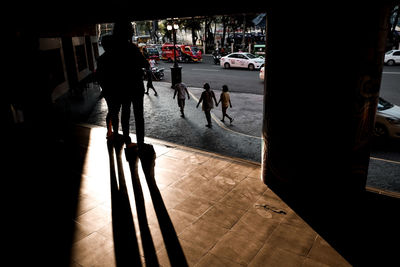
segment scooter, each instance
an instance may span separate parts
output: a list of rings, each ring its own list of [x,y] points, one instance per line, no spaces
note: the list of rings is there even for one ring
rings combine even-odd
[[[164,68],[153,67],[152,69],[151,67],[152,75],[153,80],[159,81],[163,79],[164,77]]]
[[[214,62],[215,65],[219,65],[220,63],[221,56],[218,52],[218,54],[213,54],[213,58]]]

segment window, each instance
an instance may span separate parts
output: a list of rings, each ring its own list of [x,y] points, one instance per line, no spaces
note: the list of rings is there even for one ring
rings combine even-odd
[[[75,47],[77,63],[78,67],[78,71],[80,72],[86,68],[87,68],[88,65],[87,64],[85,48],[83,44],[82,45],[78,45]]]
[[[385,100],[381,98],[379,98],[379,100],[377,108],[380,111],[385,110],[393,107],[394,105]]]
[[[249,53],[247,53],[246,55],[248,58],[253,59],[253,58],[257,58],[257,56],[254,55]],[[261,48],[260,48],[261,49]],[[260,51],[261,51],[261,50]]]
[[[393,53],[393,56],[400,56],[400,51],[397,51]]]
[[[60,49],[49,49],[51,50],[46,50],[42,52],[42,60],[47,77],[48,81],[48,84],[51,89],[53,89],[57,86],[65,81],[64,71],[61,54]]]

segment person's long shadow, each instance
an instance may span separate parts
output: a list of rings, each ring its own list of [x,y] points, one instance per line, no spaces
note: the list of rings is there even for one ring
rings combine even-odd
[[[146,261],[146,265],[151,266],[159,266],[154,245],[148,224],[148,222],[145,207],[145,203],[142,189],[138,172],[138,157],[137,148],[135,144],[131,144],[131,146],[125,149],[126,158],[129,164],[130,169],[131,173],[132,183],[135,199],[137,214],[139,225],[142,244],[144,254]]]
[[[159,190],[156,183],[154,176],[154,170],[156,154],[152,145],[144,144],[144,147],[140,151],[140,156],[143,171],[145,175],[158,221],[170,262],[172,266],[188,266],[188,264],[182,248],[173,225],[166,208]]]
[[[121,160],[121,152],[123,143],[119,142],[115,138],[116,142],[108,139],[107,144],[109,156],[110,170],[111,197],[112,219],[112,226],[114,242],[114,249],[116,264],[116,266],[141,266],[141,261],[136,233],[129,200],[125,183]],[[118,173],[118,178],[116,174],[115,161],[117,159]],[[114,155],[114,147],[116,152]]]

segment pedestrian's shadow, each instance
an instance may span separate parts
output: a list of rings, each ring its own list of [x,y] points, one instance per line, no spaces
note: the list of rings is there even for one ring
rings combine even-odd
[[[138,172],[138,152],[136,144],[131,144],[125,151],[126,158],[129,164],[131,175],[132,183],[135,199],[136,208],[140,231],[141,240],[144,254],[146,261],[146,265],[151,266],[159,266],[153,241],[148,224],[145,206],[145,202]]]
[[[121,136],[116,135],[113,141],[108,140],[107,144],[110,160],[111,195],[112,217],[112,222],[114,242],[114,247],[116,266],[142,266],[138,243],[131,208],[127,191],[121,157],[123,144]],[[137,193],[135,192],[136,203],[144,255],[149,266],[158,266],[157,259],[155,256],[155,251],[149,229],[147,225],[147,219],[144,210],[144,201],[136,197]],[[115,161],[117,165],[118,176],[117,178],[115,167]],[[114,148],[115,150],[115,158],[114,155]]]
[[[188,266],[188,264],[175,230],[164,203],[160,192],[156,184],[154,176],[154,170],[156,154],[152,145],[145,144],[140,150],[139,154],[143,171],[145,175],[158,221],[170,262],[171,266]],[[130,163],[133,162],[132,158],[137,160],[137,150],[132,149],[128,155]],[[137,173],[137,163],[135,172]],[[134,155],[130,155],[131,152]]]

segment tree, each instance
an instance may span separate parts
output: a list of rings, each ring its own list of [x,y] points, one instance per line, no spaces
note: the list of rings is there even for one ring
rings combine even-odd
[[[158,20],[153,20],[155,21],[151,21],[151,25],[152,25],[151,29],[151,33],[150,35],[154,43],[158,43],[159,36],[158,35],[159,28],[158,25]]]
[[[163,36],[162,39],[164,43],[168,41],[169,42],[171,42],[172,38],[172,32],[167,30],[167,25],[170,23],[166,20],[163,20],[161,24],[159,26],[159,30],[162,36]]]
[[[390,23],[391,27],[389,30],[387,41],[387,50],[390,50],[394,48],[398,48],[399,47],[400,39],[399,33],[396,30],[396,26],[400,25],[399,24],[400,8],[400,6],[395,6],[391,13],[390,19]]]
[[[194,17],[191,17],[193,18],[181,20],[181,25],[186,29],[190,29],[191,31],[192,41],[192,45],[196,45],[198,39],[197,32],[201,30],[201,21],[198,19]]]
[[[221,17],[221,21],[223,28],[223,32],[221,42],[221,47],[224,47],[225,45],[226,31],[227,31],[229,19],[230,19],[229,16],[225,16],[225,15]]]
[[[205,52],[213,49],[214,47],[215,36],[214,35],[211,29],[212,28],[211,26],[213,22],[214,22],[216,18],[215,17],[207,16],[206,18],[205,16],[204,22],[205,28],[204,26],[204,31],[206,46],[206,50]]]

